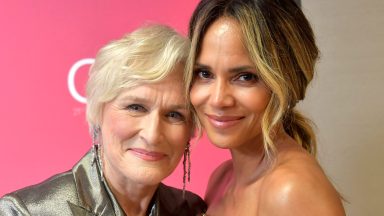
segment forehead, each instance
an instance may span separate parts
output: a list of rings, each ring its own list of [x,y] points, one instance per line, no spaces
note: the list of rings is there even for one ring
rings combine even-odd
[[[172,73],[167,76],[159,81],[149,82],[144,81],[139,83],[134,87],[122,89],[118,95],[116,99],[124,99],[128,98],[132,99],[137,98],[135,99],[141,98],[150,101],[163,100],[162,104],[166,102],[169,104],[174,103],[184,103],[185,101],[183,74],[178,72],[176,73]]]
[[[202,43],[202,47],[209,45],[217,45],[217,46],[221,45],[221,49],[227,47],[232,48],[243,49],[245,48],[243,43],[242,36],[242,32],[237,21],[231,18],[227,18],[223,17],[224,18],[220,18],[211,24],[207,30],[207,31],[203,37]]]
[[[224,17],[220,18],[211,24],[203,38],[200,51],[197,60],[198,63],[207,64],[213,64],[215,63],[224,67],[223,63],[224,64],[238,64],[253,65],[249,55],[248,51],[244,45],[242,38],[242,32],[237,21],[231,18]]]
[[[240,37],[241,33],[241,29],[239,27],[239,23],[235,19],[228,17],[221,17],[213,22],[208,28],[206,35],[208,34],[212,34],[212,36],[218,37],[222,37],[228,35],[236,35]]]

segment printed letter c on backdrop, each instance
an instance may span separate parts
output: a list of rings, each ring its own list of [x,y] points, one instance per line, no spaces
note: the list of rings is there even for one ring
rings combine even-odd
[[[94,59],[90,58],[86,58],[78,61],[71,67],[69,71],[67,83],[69,91],[72,97],[77,101],[81,103],[86,103],[86,99],[84,96],[80,95],[78,91],[76,90],[75,81],[76,74],[80,67],[87,65],[91,65],[94,63]]]

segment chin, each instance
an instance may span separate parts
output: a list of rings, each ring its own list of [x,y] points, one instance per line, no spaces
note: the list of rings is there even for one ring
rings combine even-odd
[[[137,171],[129,175],[133,177],[130,179],[134,179],[134,181],[140,184],[147,185],[154,185],[158,184],[166,178],[170,173],[162,170],[158,168],[139,168],[136,170]]]
[[[218,148],[223,149],[231,149],[231,147],[226,145],[214,145]]]
[[[232,148],[231,144],[233,143],[231,140],[225,137],[219,136],[211,136],[208,134],[207,133],[208,138],[213,145],[219,148],[224,149],[228,149]]]
[[[231,149],[231,148],[230,144],[225,143],[221,143],[223,142],[217,144],[217,143],[212,142],[212,144],[218,148],[223,149]]]

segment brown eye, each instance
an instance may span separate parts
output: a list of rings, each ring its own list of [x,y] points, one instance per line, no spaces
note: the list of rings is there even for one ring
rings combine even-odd
[[[244,74],[240,74],[238,78],[238,80],[243,81],[251,81],[255,82],[258,81],[258,76],[254,75],[256,74],[250,73],[242,73]]]
[[[209,79],[213,78],[213,76],[211,72],[204,70],[197,70],[196,72],[196,76],[201,79]]]

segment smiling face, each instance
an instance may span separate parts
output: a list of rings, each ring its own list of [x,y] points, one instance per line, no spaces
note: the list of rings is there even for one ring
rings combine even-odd
[[[132,183],[143,185],[155,185],[159,183],[173,171],[181,158],[187,143],[191,136],[191,126],[190,114],[186,107],[186,101],[183,94],[184,90],[182,79],[183,66],[178,65],[173,73],[162,81],[152,84],[143,84],[133,88],[124,90],[112,101],[108,103],[104,106],[101,128],[102,140],[102,154],[104,174],[108,181],[113,185],[123,185]]]
[[[262,143],[261,121],[265,109],[270,99],[270,92],[264,83],[260,80],[255,66],[250,59],[248,53],[241,40],[241,31],[238,27],[239,25],[233,19],[227,18],[220,18],[213,23],[208,29],[203,39],[201,46],[201,50],[196,60],[194,79],[190,94],[191,101],[211,142],[217,146],[223,148],[253,148]]]

